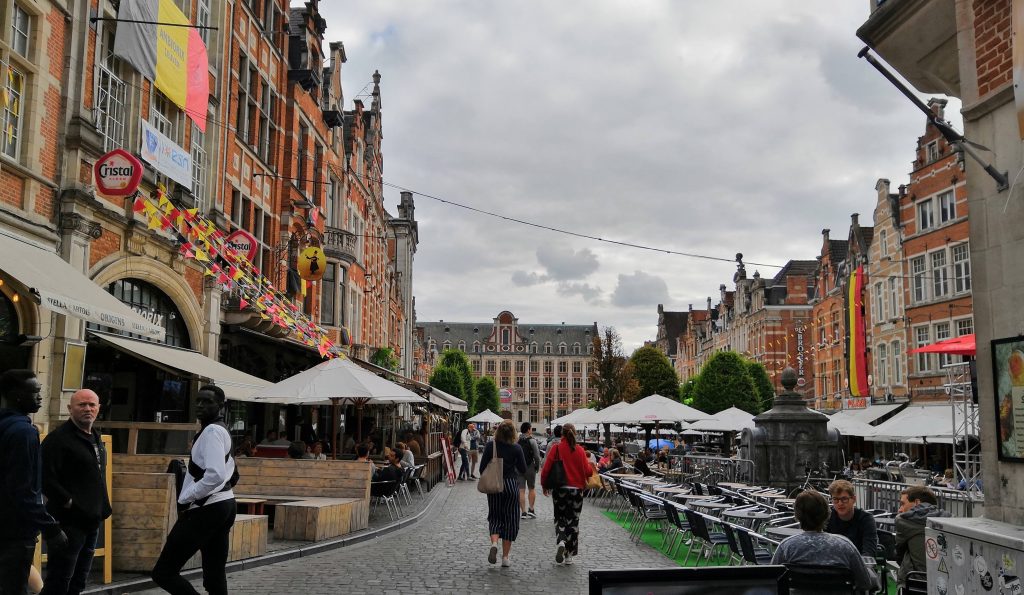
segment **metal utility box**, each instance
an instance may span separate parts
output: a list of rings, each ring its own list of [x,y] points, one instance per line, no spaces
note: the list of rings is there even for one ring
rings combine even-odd
[[[929,518],[926,529],[925,547],[929,592],[938,595],[963,595],[970,594],[993,595],[1024,595],[1021,576],[1024,572],[1024,528],[997,521],[981,518],[938,518]]]

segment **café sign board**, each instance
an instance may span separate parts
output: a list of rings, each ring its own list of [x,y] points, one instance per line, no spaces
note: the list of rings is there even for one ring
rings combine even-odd
[[[253,235],[243,229],[238,229],[227,236],[225,241],[227,245],[231,247],[240,254],[245,256],[248,261],[252,262],[256,255],[257,251],[257,240]]]
[[[107,153],[97,160],[94,166],[94,177],[97,188],[101,194],[108,196],[128,196],[136,191],[142,179],[143,167],[140,161],[124,149],[119,148]]]

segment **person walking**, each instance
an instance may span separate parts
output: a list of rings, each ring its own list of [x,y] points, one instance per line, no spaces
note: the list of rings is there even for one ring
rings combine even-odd
[[[159,587],[175,595],[199,595],[190,582],[182,577],[180,572],[185,563],[198,551],[202,552],[203,584],[209,595],[220,595],[228,593],[225,568],[229,549],[229,533],[236,515],[236,505],[232,489],[237,479],[234,460],[230,456],[232,448],[231,437],[221,414],[226,399],[223,390],[219,386],[207,385],[200,388],[196,401],[197,417],[203,427],[193,443],[188,470],[177,503],[189,507],[180,514],[167,539],[152,572],[152,578]]]
[[[498,540],[501,539],[502,555],[501,567],[510,567],[510,550],[518,535],[520,516],[518,483],[520,474],[526,473],[526,464],[522,448],[516,442],[516,433],[514,423],[510,420],[506,420],[497,427],[492,444],[484,450],[480,463],[480,473],[484,472],[495,456],[500,457],[503,465],[504,491],[494,494],[487,494],[488,513],[487,517],[491,543],[488,555],[488,562],[494,565],[497,561]]]
[[[561,428],[561,439],[556,446],[548,450],[541,473],[542,486],[547,484],[547,478],[555,460],[561,461],[565,471],[566,485],[552,490],[545,488],[543,492],[545,496],[552,496],[557,539],[555,562],[559,564],[573,564],[574,557],[578,555],[579,535],[579,518],[583,503],[583,494],[587,479],[595,472],[590,463],[583,447],[578,445],[574,424],[563,424]]]
[[[482,472],[482,469],[478,469],[479,455],[483,442],[483,437],[481,433],[477,428],[476,423],[470,423],[467,429],[468,433],[470,465],[469,474],[470,479],[478,479],[478,473]]]
[[[47,501],[47,510],[60,524],[69,541],[69,546],[59,553],[49,553],[43,595],[58,594],[79,594],[85,587],[91,568],[101,522],[112,513],[106,482],[107,453],[99,433],[93,426],[101,408],[98,395],[90,389],[81,389],[72,395],[68,408],[70,419],[48,435],[41,445],[43,477],[42,489]]]
[[[41,490],[41,467],[39,435],[29,416],[39,410],[42,404],[41,386],[34,372],[24,369],[13,369],[0,374],[0,390],[5,406],[0,412],[0,525],[3,529],[0,533],[0,594],[22,595],[26,591],[38,534],[42,532],[47,541],[48,550],[51,554],[58,553],[67,547],[68,539],[57,522],[44,508]]]
[[[468,427],[459,432],[456,445],[460,458],[460,467],[457,480],[470,480],[469,456],[468,452],[469,446],[469,431]]]
[[[521,434],[518,443],[524,454],[526,465],[526,472],[520,477],[519,492],[519,501],[522,518],[536,518],[535,510],[536,492],[536,478],[540,464],[540,451],[536,440],[533,436],[533,428],[529,422],[522,422],[520,429]]]

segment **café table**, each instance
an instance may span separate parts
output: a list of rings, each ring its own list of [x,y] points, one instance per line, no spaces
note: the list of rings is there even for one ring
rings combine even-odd
[[[771,518],[771,514],[760,510],[727,510],[722,513],[723,518],[735,519],[740,522],[736,523],[755,530],[759,524],[767,519]]]
[[[672,494],[672,498],[679,501],[689,501],[706,500],[710,497],[706,495],[688,493],[680,493],[678,494]]]
[[[674,486],[663,486],[659,487],[655,486],[653,489],[654,492],[660,493],[680,495],[686,495],[691,494],[692,490],[689,488]]]
[[[723,487],[734,490],[738,490],[752,487],[744,483],[730,482],[718,482],[717,485]]]
[[[240,497],[235,498],[235,502],[242,514],[257,515],[264,515],[264,506],[267,501],[266,499],[252,498],[245,498]]]
[[[718,516],[724,511],[730,508],[736,508],[735,504],[727,502],[723,502],[704,500],[696,500],[686,503],[688,507],[700,509],[704,510],[708,513]]]
[[[765,535],[771,538],[781,540],[787,537],[799,534],[804,531],[798,527],[769,527],[765,529]]]

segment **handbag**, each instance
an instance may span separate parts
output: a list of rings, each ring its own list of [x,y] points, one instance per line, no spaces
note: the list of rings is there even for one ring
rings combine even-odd
[[[486,494],[497,494],[504,491],[503,465],[503,459],[498,456],[496,445],[497,440],[492,440],[493,455],[485,470],[481,474],[477,483],[477,488],[479,492]]]
[[[601,477],[592,465],[592,475],[589,476],[586,482],[586,489],[603,489],[604,487],[603,482]]]
[[[552,490],[564,487],[568,484],[568,482],[563,462],[559,457],[552,461],[552,464],[547,473],[544,477],[542,483],[543,490]],[[558,444],[554,449],[556,457],[558,452]]]

